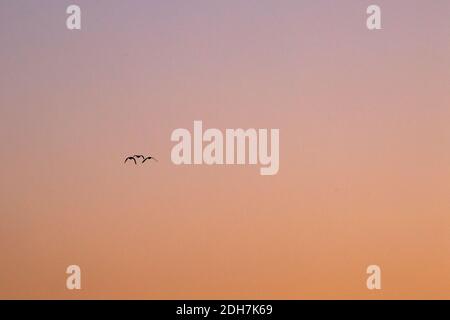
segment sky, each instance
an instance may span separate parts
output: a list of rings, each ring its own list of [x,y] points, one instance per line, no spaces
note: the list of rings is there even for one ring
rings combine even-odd
[[[450,125],[450,2],[446,0],[306,1],[245,0],[213,1],[76,0],[82,11],[82,30],[69,32],[66,27],[66,7],[75,2],[62,0],[0,0],[0,161],[0,298],[13,299],[343,299],[450,299]],[[280,130],[280,170],[275,176],[261,176],[256,166],[177,166],[171,162],[171,133],[178,128],[193,130],[193,121],[202,120],[204,128],[276,128]],[[65,269],[74,263],[82,269],[82,291],[67,291]],[[370,31],[366,28],[366,8],[376,2],[382,9],[382,30]],[[366,268],[374,263],[382,269],[382,290],[368,291]],[[160,161],[147,166],[125,166],[124,157],[137,153],[152,154]]]

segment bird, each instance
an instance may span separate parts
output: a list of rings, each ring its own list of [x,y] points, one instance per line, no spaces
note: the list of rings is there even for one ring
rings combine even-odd
[[[156,161],[157,162],[159,161],[155,158],[151,156],[145,158],[144,159],[142,162],[143,163],[148,160],[152,160],[152,159]]]
[[[136,159],[133,157],[128,157],[126,158],[124,163],[125,163],[129,160],[133,160],[136,166],[137,164]]]

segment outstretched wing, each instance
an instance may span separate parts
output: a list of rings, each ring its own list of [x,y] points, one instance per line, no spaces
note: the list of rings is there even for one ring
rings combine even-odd
[[[135,164],[137,164],[136,159],[133,157],[128,157],[126,158],[124,163],[125,163],[129,160],[133,160]]]
[[[152,160],[151,159],[158,161],[156,159],[150,156],[150,157],[145,158],[142,162],[143,163],[148,160]]]

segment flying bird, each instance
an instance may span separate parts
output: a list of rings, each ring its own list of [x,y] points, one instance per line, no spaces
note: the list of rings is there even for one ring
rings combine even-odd
[[[136,166],[137,164],[136,159],[133,157],[128,157],[126,158],[124,163],[125,163],[129,160],[133,160]]]
[[[157,162],[159,161],[155,158],[150,156],[148,157],[147,157],[141,162],[143,163],[148,160],[155,160]]]

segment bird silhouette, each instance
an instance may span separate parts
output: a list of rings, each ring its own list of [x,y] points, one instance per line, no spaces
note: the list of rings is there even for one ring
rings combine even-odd
[[[147,161],[148,160],[155,160],[157,162],[159,161],[155,158],[150,156],[148,157],[147,157],[141,162],[143,163]]]
[[[133,160],[136,166],[137,164],[136,159],[133,157],[128,157],[126,158],[124,163],[125,163],[129,160]]]

